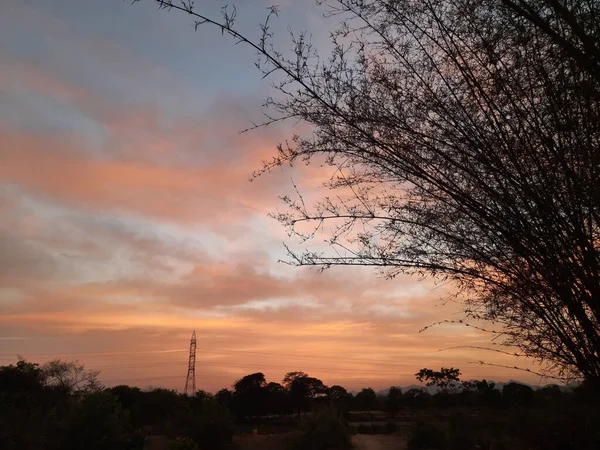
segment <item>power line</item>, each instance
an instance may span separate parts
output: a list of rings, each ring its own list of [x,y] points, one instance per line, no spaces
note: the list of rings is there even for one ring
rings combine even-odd
[[[265,368],[274,369],[284,369],[289,370],[293,368],[291,365],[278,365],[258,363],[257,364],[223,363],[217,363],[205,361],[200,361],[195,364],[210,367],[225,367],[261,370]],[[384,372],[376,370],[372,372],[363,370],[358,370],[349,368],[345,369],[326,367],[300,367],[305,371],[336,373],[358,373],[378,375],[378,374],[393,375],[406,375],[409,373],[399,372]],[[123,368],[137,368],[160,367],[173,366],[178,365],[182,366],[186,363],[183,361],[169,362],[152,363],[100,366],[91,366],[90,369],[95,370],[101,370]]]
[[[218,354],[222,353],[229,354],[246,354],[262,356],[275,356],[283,358],[322,360],[343,362],[347,363],[351,362],[372,364],[373,363],[381,363],[402,366],[391,360],[368,358],[359,358],[350,356],[346,357],[323,355],[312,355],[290,354],[271,352],[265,352],[249,350],[234,350],[207,348],[196,347],[197,349],[210,354],[210,352]],[[172,349],[170,350],[138,351],[118,352],[77,352],[63,353],[59,352],[47,353],[28,353],[0,354],[0,356],[14,356],[18,354],[25,356],[50,356],[54,355],[58,356],[67,355],[99,355],[103,356],[118,355],[145,354],[156,354],[182,352],[188,352],[188,349]],[[410,356],[412,354],[403,354],[402,357]],[[421,353],[413,353],[416,355]]]

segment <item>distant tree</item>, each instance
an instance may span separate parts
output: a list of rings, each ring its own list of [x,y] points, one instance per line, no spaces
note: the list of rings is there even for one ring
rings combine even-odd
[[[289,386],[288,390],[288,394],[292,404],[299,416],[301,412],[308,411],[310,408],[315,398],[324,397],[327,393],[327,388],[321,380],[317,378],[311,377],[302,372],[291,372],[293,373],[288,373],[284,379],[284,385]]]
[[[289,391],[293,382],[296,378],[305,377],[309,377],[307,376],[309,375],[302,371],[292,371],[294,372],[290,372],[286,373],[282,381],[282,385]]]
[[[10,393],[23,392],[38,392],[42,390],[45,377],[43,372],[39,365],[21,359],[14,365],[0,366],[0,393],[5,392]]]
[[[66,361],[58,359],[54,359],[45,363],[41,368],[43,373],[45,382],[48,386],[52,386],[67,392],[83,391],[92,392],[96,392],[101,390],[102,386],[97,378],[100,372],[96,371],[86,370],[84,364],[80,363],[76,360],[70,361]]]
[[[389,390],[388,394],[384,401],[384,409],[393,419],[400,409],[402,400],[402,392],[400,388],[393,386],[391,386]]]
[[[234,391],[237,395],[256,391],[265,387],[267,383],[264,374],[260,372],[247,375],[235,382],[234,387]]]
[[[375,392],[372,388],[364,388],[354,396],[353,405],[354,410],[363,411],[373,411],[378,410],[380,406],[377,396]]]
[[[261,72],[280,76],[267,103],[267,124],[287,119],[306,123],[310,133],[293,136],[265,166],[263,172],[287,163],[326,161],[333,174],[325,183],[331,191],[312,207],[300,196],[283,196],[290,210],[274,216],[303,242],[324,237],[333,248],[331,252],[289,250],[292,263],[323,267],[354,265],[379,267],[392,277],[401,273],[426,274],[453,282],[464,305],[465,318],[456,322],[476,326],[486,320],[493,335],[500,337],[508,352],[542,360],[558,377],[579,377],[600,382],[600,194],[600,26],[600,9],[596,1],[526,0],[436,0],[430,1],[342,0],[322,2],[342,24],[331,32],[332,56],[321,56],[303,33],[292,38],[291,55],[280,51],[267,19],[261,37],[254,43],[236,30],[233,10],[224,10],[222,23],[209,19],[190,2],[157,0],[162,7],[186,12],[200,24],[212,24],[259,53]]]
[[[431,400],[431,395],[422,388],[411,388],[404,393],[403,398],[407,405],[412,408],[422,408],[428,406]]]
[[[492,407],[500,406],[502,394],[500,390],[496,388],[495,382],[489,382],[485,380],[464,381],[462,382],[463,392],[465,395],[474,394],[474,401]]]
[[[431,369],[423,368],[415,375],[417,380],[421,382],[425,382],[426,386],[434,386],[440,389],[442,393],[449,393],[457,388],[460,381],[459,377],[461,374],[459,369],[451,368],[442,368],[438,372]]]
[[[132,386],[123,385],[119,385],[108,389],[118,400],[121,406],[125,410],[131,410],[134,405],[138,402],[143,394],[140,388]]]
[[[333,385],[327,389],[327,396],[332,406],[339,411],[346,412],[350,410],[352,406],[353,398],[352,394],[348,393],[346,389],[341,386],[337,385]]]
[[[266,387],[267,383],[263,373],[258,372],[243,377],[234,384],[233,403],[233,410],[239,419],[254,416],[261,416],[266,412],[265,409],[267,397],[267,392]]]
[[[266,404],[267,412],[274,414],[283,414],[289,411],[289,401],[286,389],[280,384],[275,382],[269,382],[266,387],[267,395],[267,400]]]
[[[17,363],[6,366],[0,366],[0,450],[14,450],[42,448],[46,435],[44,428],[44,418],[47,412],[54,405],[49,400],[44,384],[44,378],[39,365],[20,359]]]
[[[144,439],[133,441],[127,432],[127,423],[115,396],[108,392],[93,392],[85,395],[78,401],[66,417],[65,426],[60,443],[56,448],[63,450],[104,450],[108,449],[121,450],[133,450],[134,446],[141,450],[144,446]]]
[[[225,388],[220,390],[215,394],[215,398],[217,402],[225,407],[230,408],[232,402],[233,392]]]
[[[233,423],[230,411],[216,400],[214,395],[202,393],[189,399],[191,409],[183,412],[180,417],[178,435],[182,435],[193,439],[201,450],[217,450],[231,444],[233,433]]]
[[[181,396],[174,390],[162,388],[152,388],[144,391],[132,411],[132,420],[137,427],[152,425],[155,434],[168,434],[171,427],[172,419],[181,407],[183,403]]]
[[[347,450],[352,448],[351,437],[351,430],[344,418],[340,417],[337,411],[331,408],[321,408],[304,420],[300,428],[302,433],[297,436],[296,441],[292,447],[300,450],[308,449],[315,450]]]
[[[504,385],[502,391],[502,395],[505,399],[511,403],[521,405],[528,405],[533,401],[534,397],[534,393],[533,389],[529,386],[519,383],[515,382],[511,382]]]
[[[555,384],[551,384],[543,387],[535,391],[535,396],[547,402],[553,402],[562,397],[563,394],[559,386]]]

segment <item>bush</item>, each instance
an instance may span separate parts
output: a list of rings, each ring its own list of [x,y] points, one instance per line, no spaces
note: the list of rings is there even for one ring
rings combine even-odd
[[[397,432],[398,431],[398,427],[396,423],[391,421],[389,421],[385,424],[383,432],[386,434],[392,434]]]
[[[407,443],[409,450],[444,450],[447,446],[447,438],[445,432],[441,429],[435,426],[428,424],[418,423],[409,436]]]
[[[231,443],[234,431],[233,426],[233,421],[229,411],[219,404],[213,398],[198,401],[193,410],[188,413],[191,418],[189,425],[191,426],[185,435],[190,438],[196,443],[200,449],[212,450],[222,448],[226,445]]]
[[[395,433],[398,429],[397,424],[389,420],[385,425],[373,423],[371,424],[361,424],[356,427],[356,432],[359,434],[365,434],[369,435],[380,434],[390,434]]]
[[[169,445],[169,450],[200,450],[198,444],[191,439],[187,438],[178,438]]]
[[[301,426],[302,434],[295,443],[294,447],[299,450],[344,450],[351,448],[351,432],[350,428],[344,419],[339,416],[336,411],[329,409],[323,409],[305,420]]]
[[[367,424],[359,424],[357,427],[357,433],[360,434],[373,434],[372,431],[372,426]]]

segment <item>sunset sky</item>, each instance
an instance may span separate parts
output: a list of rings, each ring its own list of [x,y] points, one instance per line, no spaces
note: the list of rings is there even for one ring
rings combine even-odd
[[[278,196],[293,193],[292,179],[309,198],[318,195],[328,174],[321,168],[283,169],[249,182],[252,171],[277,150],[276,145],[303,127],[285,123],[239,135],[240,130],[261,119],[261,104],[270,92],[268,83],[254,67],[254,52],[209,27],[195,31],[187,15],[157,10],[153,0],[143,0],[135,6],[121,0],[3,0],[0,9],[0,365],[16,362],[18,354],[38,363],[56,357],[81,360],[88,368],[101,369],[100,380],[109,385],[163,386],[182,390],[186,376],[189,339],[194,328],[198,336],[197,387],[213,392],[252,372],[263,371],[269,381],[280,381],[287,371],[302,370],[330,385],[339,383],[349,389],[412,384],[419,368],[460,367],[465,378],[516,379],[539,384],[539,378],[512,370],[476,364],[482,359],[491,363],[528,366],[527,362],[485,352],[448,348],[464,345],[485,345],[487,337],[465,328],[439,326],[419,334],[420,328],[437,320],[460,318],[460,305],[451,302],[442,307],[453,287],[406,276],[387,281],[369,269],[334,268],[323,273],[278,263],[285,256],[284,241],[302,249],[268,213],[284,207]],[[280,28],[311,29],[315,45],[325,45],[328,31],[336,23],[322,18],[313,0],[281,1]],[[241,29],[255,36],[268,0],[246,0],[237,4]],[[196,6],[218,17],[218,0],[196,0]]]

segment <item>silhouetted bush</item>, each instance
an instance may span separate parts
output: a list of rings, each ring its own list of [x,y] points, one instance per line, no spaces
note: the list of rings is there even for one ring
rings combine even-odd
[[[198,396],[190,400],[189,409],[182,414],[181,419],[186,427],[181,429],[180,435],[190,438],[197,443],[200,449],[212,450],[222,448],[226,445],[231,443],[234,431],[233,424],[233,420],[229,410],[217,402],[215,398],[211,396]]]
[[[512,382],[504,385],[502,391],[502,396],[511,404],[524,406],[529,405],[533,402],[534,398],[534,393],[533,389],[529,386],[520,383]]]
[[[185,438],[178,438],[170,443],[168,450],[200,450],[199,446],[193,439]]]
[[[375,423],[367,424],[359,424],[356,428],[356,434],[365,434],[369,435],[380,434],[390,434],[395,433],[398,429],[397,423],[389,421],[384,424]]]
[[[431,424],[419,423],[413,428],[407,442],[408,450],[442,450],[446,449],[448,443],[446,433],[439,427]]]
[[[302,433],[292,446],[298,450],[342,450],[351,448],[351,430],[345,420],[339,416],[335,410],[328,408],[324,408],[313,415],[305,419],[301,426]]]
[[[396,423],[391,421],[388,421],[384,426],[384,433],[387,434],[392,434],[397,432],[398,431],[398,427]]]

